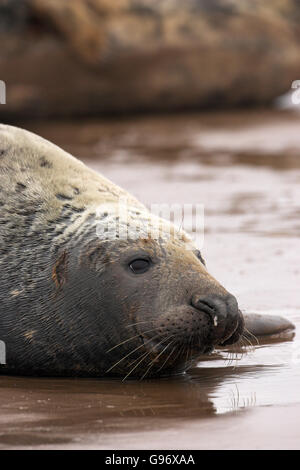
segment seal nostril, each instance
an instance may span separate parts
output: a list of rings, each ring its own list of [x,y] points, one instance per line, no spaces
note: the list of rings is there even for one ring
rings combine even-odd
[[[212,301],[208,302],[207,299],[203,299],[198,297],[198,298],[192,300],[192,305],[199,310],[204,311],[210,314],[212,314],[215,312],[216,308]]]
[[[206,313],[210,316],[213,321],[215,327],[218,326],[218,323],[223,320],[227,317],[227,307],[226,300],[221,297],[215,296],[194,296],[192,299],[192,305],[198,310]]]

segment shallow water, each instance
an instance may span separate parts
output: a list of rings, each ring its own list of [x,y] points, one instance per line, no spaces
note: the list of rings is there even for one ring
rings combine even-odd
[[[0,377],[0,448],[102,448],[106,449],[147,448],[169,449],[222,448],[300,448],[300,293],[300,116],[285,112],[255,111],[248,112],[133,118],[129,120],[72,122],[39,124],[27,123],[22,126],[51,140],[84,160],[88,164],[128,190],[147,204],[158,203],[205,204],[205,236],[202,251],[210,271],[226,288],[237,296],[242,310],[284,315],[296,324],[296,334],[281,341],[275,340],[269,344],[255,344],[233,358],[226,349],[202,360],[197,367],[184,376],[170,379],[121,382],[117,380],[51,379]]]

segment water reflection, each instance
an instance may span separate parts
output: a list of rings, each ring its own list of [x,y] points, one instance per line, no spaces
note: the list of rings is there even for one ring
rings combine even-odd
[[[263,345],[254,347],[252,351],[237,355],[232,365],[228,365],[228,350],[218,351],[208,359],[204,357],[198,367],[191,370],[185,375],[157,380],[136,381],[132,380],[125,381],[100,379],[67,379],[2,377],[0,382],[1,408],[0,425],[1,423],[0,446],[28,446],[73,444],[79,440],[85,442],[95,436],[122,433],[128,435],[132,433],[166,429],[175,425],[180,427],[183,423],[216,418],[218,416],[264,405],[286,404],[299,401],[300,373],[298,363],[294,365],[289,355],[292,341],[274,343],[273,356],[281,357],[281,362],[266,360],[269,348]],[[288,381],[288,388],[282,386],[283,381]]]
[[[23,446],[34,446],[42,444],[58,444],[75,442],[78,437],[88,440],[91,436],[103,433],[132,432],[168,428],[173,420],[177,423],[214,417],[219,413],[236,410],[246,406],[254,406],[255,402],[251,393],[246,396],[238,391],[240,386],[234,381],[241,380],[243,376],[253,375],[257,377],[265,372],[265,367],[244,366],[231,371],[225,367],[209,369],[195,369],[189,374],[171,379],[151,380],[141,382],[131,381],[122,384],[117,380],[101,380],[43,379],[2,377],[0,387],[2,405],[0,421],[1,426],[0,445]],[[230,389],[219,392],[227,381]]]

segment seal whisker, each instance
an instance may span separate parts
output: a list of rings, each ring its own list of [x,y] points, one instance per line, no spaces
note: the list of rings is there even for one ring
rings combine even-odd
[[[129,376],[144,359],[149,355],[151,351],[147,351],[141,355],[138,359],[140,359],[139,361],[122,380],[123,383]],[[130,364],[132,365],[137,359]]]
[[[247,354],[249,349],[249,345],[245,343],[244,338],[241,336],[235,345],[234,344],[233,354],[235,354],[235,359],[236,361],[241,360],[243,356]],[[239,349],[241,350],[236,350]]]
[[[153,350],[155,346],[156,347],[165,341],[167,339],[164,339],[158,343],[149,351],[144,354],[143,355],[142,359],[136,364],[124,378],[122,381],[125,381],[129,376],[138,366]]]
[[[191,352],[190,343],[191,345],[191,339],[192,335],[190,335],[188,343],[186,345],[186,352],[185,365],[185,369],[187,369],[188,361],[189,363],[188,359],[189,355]]]
[[[240,352],[240,356],[239,357],[239,353],[237,350],[238,347],[241,347],[241,339],[243,338],[239,338],[239,340],[235,344],[231,346],[229,351],[227,352],[227,356],[225,359],[225,365],[228,367],[232,365],[234,361],[235,361],[237,365],[237,361],[241,359],[243,355],[243,352]],[[235,367],[236,367],[236,365],[232,366]]]
[[[244,352],[244,348],[246,348],[246,351],[248,346],[245,343],[243,335],[241,335],[239,339],[235,344],[235,349],[238,348],[242,349],[241,350],[240,352],[243,357]]]
[[[225,363],[226,367],[227,367],[231,366],[234,360],[234,353],[233,349],[229,348],[231,349],[227,352],[227,357],[225,359]]]
[[[189,342],[190,346],[190,358],[189,360],[191,363],[192,359],[193,350],[192,346],[194,338],[194,336],[192,333],[190,340],[190,344]]]
[[[259,345],[259,341],[257,337],[244,326],[244,329],[247,334],[255,339],[255,340],[257,344],[258,347]],[[246,336],[244,335],[243,335],[244,337]]]
[[[178,352],[173,359],[173,362],[179,357],[181,352],[183,348],[183,346],[181,346],[178,351]]]
[[[140,333],[136,335],[122,342],[121,342],[105,352],[107,353],[122,345],[123,344],[124,344],[132,340],[133,339],[138,337],[141,336],[141,333]],[[157,331],[158,329],[158,327],[155,328],[144,332],[142,333],[145,334],[153,331]]]
[[[234,349],[236,357],[236,361],[241,360],[244,355],[248,354],[249,350],[249,346],[250,345],[246,344],[244,336],[242,334],[239,339],[234,346]],[[236,350],[240,348],[240,352]],[[237,355],[241,354],[240,355],[240,356]]]
[[[233,350],[232,351],[232,362],[236,361],[235,362],[235,364],[233,364],[234,369],[236,366],[237,368],[237,362],[242,358],[243,354],[242,352],[237,351],[237,347],[239,347],[239,340],[234,346]],[[240,353],[240,357],[239,355]]]
[[[158,335],[153,338],[152,338],[146,342],[142,344],[129,353],[123,357],[116,363],[107,370],[106,371],[105,373],[107,373],[111,371],[112,369],[129,356],[136,351],[150,342],[154,339],[160,336]]]
[[[169,342],[165,348],[151,361],[150,365],[146,371],[143,375],[140,380],[144,380],[143,379],[147,374],[149,371],[153,366],[158,359],[171,344],[174,343],[175,340],[174,340],[170,342]],[[168,341],[174,335],[172,335],[167,338]],[[160,344],[163,342],[159,343]]]
[[[185,369],[187,368],[188,360],[189,352],[189,348],[190,340],[189,342],[186,346],[186,356],[185,365]]]
[[[161,371],[170,358],[172,354],[176,347],[176,345],[175,345],[171,352],[166,359],[162,365],[158,370],[157,372]]]
[[[177,354],[176,354],[174,358],[173,356],[173,363],[175,362],[178,357],[179,357],[182,350],[184,346],[181,346],[178,350]],[[165,361],[159,370],[161,370],[165,364],[167,362]],[[172,351],[172,353],[175,348],[176,348],[176,344]],[[175,339],[172,341],[176,341],[176,337]],[[170,357],[170,356],[167,359],[167,361]]]
[[[125,328],[127,328],[137,325],[147,323],[151,323],[152,321],[153,320],[149,320],[147,321],[143,321],[131,324],[126,326]]]
[[[243,352],[241,351],[237,351],[235,347],[234,353],[233,351],[233,356],[235,359],[235,366],[233,367],[236,367],[239,360],[241,360],[243,356]]]
[[[238,347],[243,348],[247,348],[247,344],[246,346],[244,339],[243,340],[243,336],[241,336],[236,344],[237,346]]]
[[[250,350],[254,350],[254,346],[249,338],[244,335],[242,335],[243,340],[247,342],[249,346],[248,346]]]

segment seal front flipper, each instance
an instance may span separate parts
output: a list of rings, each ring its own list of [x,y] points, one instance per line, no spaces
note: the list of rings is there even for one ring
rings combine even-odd
[[[281,338],[286,339],[294,336],[295,325],[284,317],[276,315],[258,314],[253,313],[251,314],[245,314],[243,315],[245,323],[244,335],[250,339],[254,337],[264,337],[265,340],[267,337],[274,338]]]

